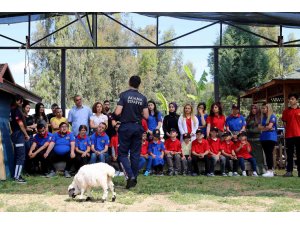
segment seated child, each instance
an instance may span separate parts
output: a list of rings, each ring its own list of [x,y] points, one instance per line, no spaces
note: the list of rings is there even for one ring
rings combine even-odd
[[[116,170],[115,175],[116,176],[124,176],[124,174],[122,168],[118,159],[118,130],[120,126],[120,122],[117,122],[114,127],[115,131],[115,135],[112,136],[111,139],[110,145],[111,149],[111,159],[109,164]]]
[[[209,161],[209,174],[208,172],[207,176],[214,176],[215,166],[218,161],[220,161],[221,167],[221,168],[225,166],[225,158],[221,157],[220,158],[221,152],[220,146],[221,142],[220,139],[217,137],[218,133],[218,128],[214,127],[210,130],[210,136],[208,139],[208,140],[210,147],[210,151],[208,155]],[[222,174],[223,176],[227,174]]]
[[[223,137],[223,141],[221,143],[221,153],[222,153],[220,157],[225,159],[226,163],[221,165],[223,166],[221,169],[222,174],[225,174],[226,177],[225,168],[229,171],[228,175],[231,176],[239,176],[237,172],[238,168],[238,161],[234,150],[235,146],[235,145],[231,139],[231,133],[227,131],[228,132],[224,132],[222,136]],[[232,160],[233,167],[232,165],[231,165],[230,160]],[[232,172],[233,170],[233,174]]]
[[[208,141],[205,139],[204,138],[204,134],[201,132],[204,132],[200,129],[197,129],[196,134],[196,139],[192,142],[191,149],[191,153],[193,169],[193,176],[196,176],[200,174],[199,172],[198,163],[200,161],[204,161],[205,163],[205,174],[209,173],[208,172],[208,160],[207,156],[209,153],[210,149]]]
[[[152,158],[153,168],[156,175],[163,176],[164,157],[164,152],[165,150],[164,143],[160,141],[160,133],[159,129],[155,129],[153,132],[153,141],[149,144],[148,151]]]
[[[75,141],[75,160],[74,165],[75,163],[75,169],[78,170],[84,165],[88,164],[88,163],[90,159],[90,149],[91,143],[90,139],[86,134],[87,130],[87,126],[83,125],[80,125],[79,129],[79,133],[76,138]]]
[[[147,135],[146,130],[143,134],[142,139],[142,145],[140,157],[139,164],[139,170],[141,170],[145,165],[147,162],[146,171],[144,172],[144,176],[148,176],[150,173],[152,165],[152,158],[148,153],[148,144],[149,146],[147,139]]]
[[[192,163],[191,150],[192,142],[191,144],[190,134],[186,133],[184,134],[183,135],[183,142],[181,143],[183,158],[182,156],[183,174],[185,176],[192,173]]]
[[[238,137],[239,137],[239,140],[235,146],[235,152],[237,156],[239,162],[240,168],[241,166],[242,174],[243,176],[247,176],[245,169],[245,165],[244,160],[248,160],[251,164],[253,171],[253,176],[259,176],[257,175],[256,166],[256,160],[252,156],[250,153],[252,150],[252,148],[250,144],[247,140],[246,132],[241,132]]]
[[[177,138],[178,133],[177,133],[176,129],[172,128],[170,130],[170,136],[165,142],[165,153],[167,161],[168,169],[168,175],[170,176],[174,175],[178,175],[179,171],[181,171],[181,163],[182,153],[181,144],[179,140]]]

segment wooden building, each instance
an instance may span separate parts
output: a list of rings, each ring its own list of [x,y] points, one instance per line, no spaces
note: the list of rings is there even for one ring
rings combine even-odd
[[[0,180],[4,180],[7,178],[11,177],[14,171],[14,157],[13,148],[10,137],[11,132],[9,122],[10,110],[10,106],[14,97],[16,94],[20,95],[25,99],[32,103],[41,102],[42,99],[38,96],[17,84],[15,82],[12,75],[7,63],[5,64],[0,64]]]

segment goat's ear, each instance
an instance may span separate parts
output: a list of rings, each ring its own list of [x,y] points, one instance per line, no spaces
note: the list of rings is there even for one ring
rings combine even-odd
[[[72,188],[68,190],[69,196],[69,197],[73,197],[74,196],[75,188]]]

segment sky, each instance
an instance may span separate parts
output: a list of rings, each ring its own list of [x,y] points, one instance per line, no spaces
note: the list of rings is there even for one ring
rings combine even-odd
[[[16,82],[24,87],[24,75],[26,80],[25,85],[28,87],[29,68],[27,66],[27,74],[24,74],[26,50],[0,50],[0,63],[8,63]],[[159,37],[161,37],[164,31],[173,28],[177,36],[181,35],[209,24],[208,22],[195,21],[191,21],[166,17],[160,17],[159,22]],[[185,37],[176,40],[176,45],[213,45],[219,33],[219,25],[217,24],[210,27]],[[204,70],[209,73],[207,61],[208,56],[212,49],[182,49],[184,63],[192,62],[196,71],[195,77],[197,81]],[[25,37],[27,34],[27,23],[20,23],[18,24],[4,25],[0,24],[0,34],[7,36],[25,43]],[[151,17],[142,16],[134,13],[130,13],[129,16],[132,20],[136,28],[140,27],[143,28],[149,25],[156,25],[156,19]],[[298,40],[300,37],[300,29],[292,29],[284,28],[283,33],[284,37],[287,37],[289,33],[293,32]],[[0,37],[0,46],[18,46],[20,45],[4,38]],[[31,27],[31,33],[35,32],[35,22],[32,22]],[[33,50],[29,50],[30,53]],[[30,59],[29,64],[30,66]]]

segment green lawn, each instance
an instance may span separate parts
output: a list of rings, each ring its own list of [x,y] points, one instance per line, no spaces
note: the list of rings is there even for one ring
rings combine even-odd
[[[42,177],[27,177],[28,184],[18,184],[11,181],[1,181],[0,186],[0,211],[18,212],[27,211],[122,211],[300,211],[300,178],[296,177],[289,178],[277,177],[272,178],[254,177],[206,177],[202,176],[196,177],[182,177],[184,176],[170,177],[166,176],[162,177],[151,176],[149,177],[139,176],[138,182],[138,186],[133,189],[129,190],[124,189],[125,182],[123,177],[117,177],[113,179],[116,187],[117,197],[116,203],[109,201],[103,204],[99,200],[103,192],[98,188],[93,191],[94,200],[91,202],[81,202],[69,198],[67,194],[67,188],[72,180],[60,176],[49,179]]]

